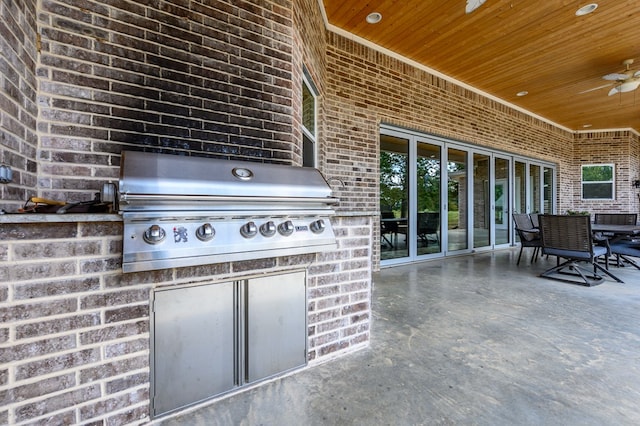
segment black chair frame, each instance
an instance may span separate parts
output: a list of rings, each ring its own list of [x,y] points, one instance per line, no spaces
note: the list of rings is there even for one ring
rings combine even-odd
[[[531,263],[533,263],[537,260],[542,244],[539,232],[535,227],[529,215],[525,214],[513,213],[513,219],[516,231],[520,240],[520,249],[517,261],[517,265],[519,265],[524,247],[531,247],[534,249],[531,257]]]
[[[590,216],[578,215],[539,215],[542,244],[542,253],[558,257],[558,264],[542,273],[542,277],[564,282],[586,286],[594,286],[602,283],[605,278],[597,272],[601,272],[618,282],[624,282],[608,271],[608,264],[606,260],[608,253],[607,247],[594,246],[591,228]],[[598,264],[597,258],[605,256],[605,268]],[[592,271],[583,267],[586,262],[593,267]],[[573,276],[578,279],[561,278],[557,275]],[[560,258],[565,259],[561,264]]]

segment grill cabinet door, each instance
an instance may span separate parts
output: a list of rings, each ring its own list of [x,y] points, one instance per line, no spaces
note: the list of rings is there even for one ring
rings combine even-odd
[[[306,342],[307,338],[306,315],[306,286],[305,271],[251,279],[246,282],[247,349],[245,354],[245,381],[251,382],[281,373],[306,364]]]
[[[232,389],[234,385],[234,283],[230,282],[155,291],[153,326],[154,339],[153,358],[153,384],[154,390],[153,411],[156,416],[197,402]]]

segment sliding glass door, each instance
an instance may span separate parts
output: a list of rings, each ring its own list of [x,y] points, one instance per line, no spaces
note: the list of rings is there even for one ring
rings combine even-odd
[[[494,158],[494,192],[493,196],[494,202],[493,208],[494,216],[493,220],[495,236],[495,245],[508,245],[511,241],[511,223],[509,211],[511,194],[510,187],[510,166],[511,162],[509,158],[496,156]]]
[[[491,220],[492,214],[491,210],[493,205],[491,198],[492,189],[490,184],[491,176],[491,156],[486,154],[474,152],[473,155],[473,248],[490,247],[491,243],[491,234],[492,224]]]
[[[416,187],[417,197],[416,216],[417,244],[417,256],[441,253],[441,212],[442,208],[441,185],[441,174],[442,162],[441,145],[425,142],[418,140],[417,147],[416,169],[417,173]]]
[[[381,260],[408,258],[410,253],[407,238],[409,234],[409,223],[408,219],[409,205],[409,139],[392,135],[382,134],[380,140],[380,222]]]
[[[514,233],[511,216],[515,212],[554,212],[555,188],[555,170],[552,166],[533,160],[405,130],[382,126],[380,140],[380,256],[382,266],[442,256],[492,249],[514,243]]]
[[[555,212],[555,168],[537,161],[518,158],[515,162],[514,170],[515,188],[514,213],[541,213],[550,214]]]
[[[468,193],[469,187],[468,164],[468,151],[450,147],[447,151],[447,168],[446,172],[447,178],[447,215],[446,219],[447,241],[447,251],[451,252],[465,250],[468,248],[468,222],[469,216],[472,212],[469,208]]]

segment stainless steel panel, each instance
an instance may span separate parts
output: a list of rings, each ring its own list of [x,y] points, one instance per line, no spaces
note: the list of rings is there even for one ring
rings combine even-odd
[[[153,414],[157,416],[200,401],[232,389],[235,385],[234,304],[234,284],[230,282],[156,291],[154,295],[152,365]]]
[[[128,151],[122,153],[119,189],[125,205],[129,195],[145,196],[151,200],[156,194],[164,198],[170,195],[202,197],[213,196],[256,197],[267,197],[320,198],[324,199],[331,196],[331,189],[317,169],[305,167],[295,167],[283,165],[164,154]]]
[[[123,272],[135,272],[165,268],[192,266],[205,264],[320,252],[336,249],[337,245],[333,229],[328,225],[321,234],[313,233],[310,229],[310,224],[320,218],[327,224],[331,224],[328,217],[307,217],[303,218],[291,217],[253,219],[258,228],[272,219],[277,226],[286,220],[291,221],[293,228],[292,234],[284,236],[279,233],[268,237],[259,233],[250,239],[243,238],[240,234],[240,229],[249,219],[232,219],[224,220],[220,218],[174,217],[166,219],[125,221],[123,245]],[[159,244],[149,244],[144,241],[143,234],[152,225],[159,225],[164,231],[167,237]],[[202,241],[196,238],[197,229],[204,223],[210,223],[215,230],[215,236],[209,241]]]
[[[281,373],[306,364],[306,343],[307,339],[306,310],[306,283],[305,272],[301,271],[282,275],[255,278],[248,281],[246,292],[247,343],[248,347],[245,361],[247,382],[251,382]]]

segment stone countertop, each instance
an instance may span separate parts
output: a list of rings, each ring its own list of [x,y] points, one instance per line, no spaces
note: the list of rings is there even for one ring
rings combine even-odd
[[[15,214],[10,213],[6,214],[0,214],[0,224],[9,224],[13,223],[18,224],[43,223],[55,223],[78,222],[115,222],[122,221],[122,216],[114,213],[73,213],[69,214],[43,213],[19,213]]]

